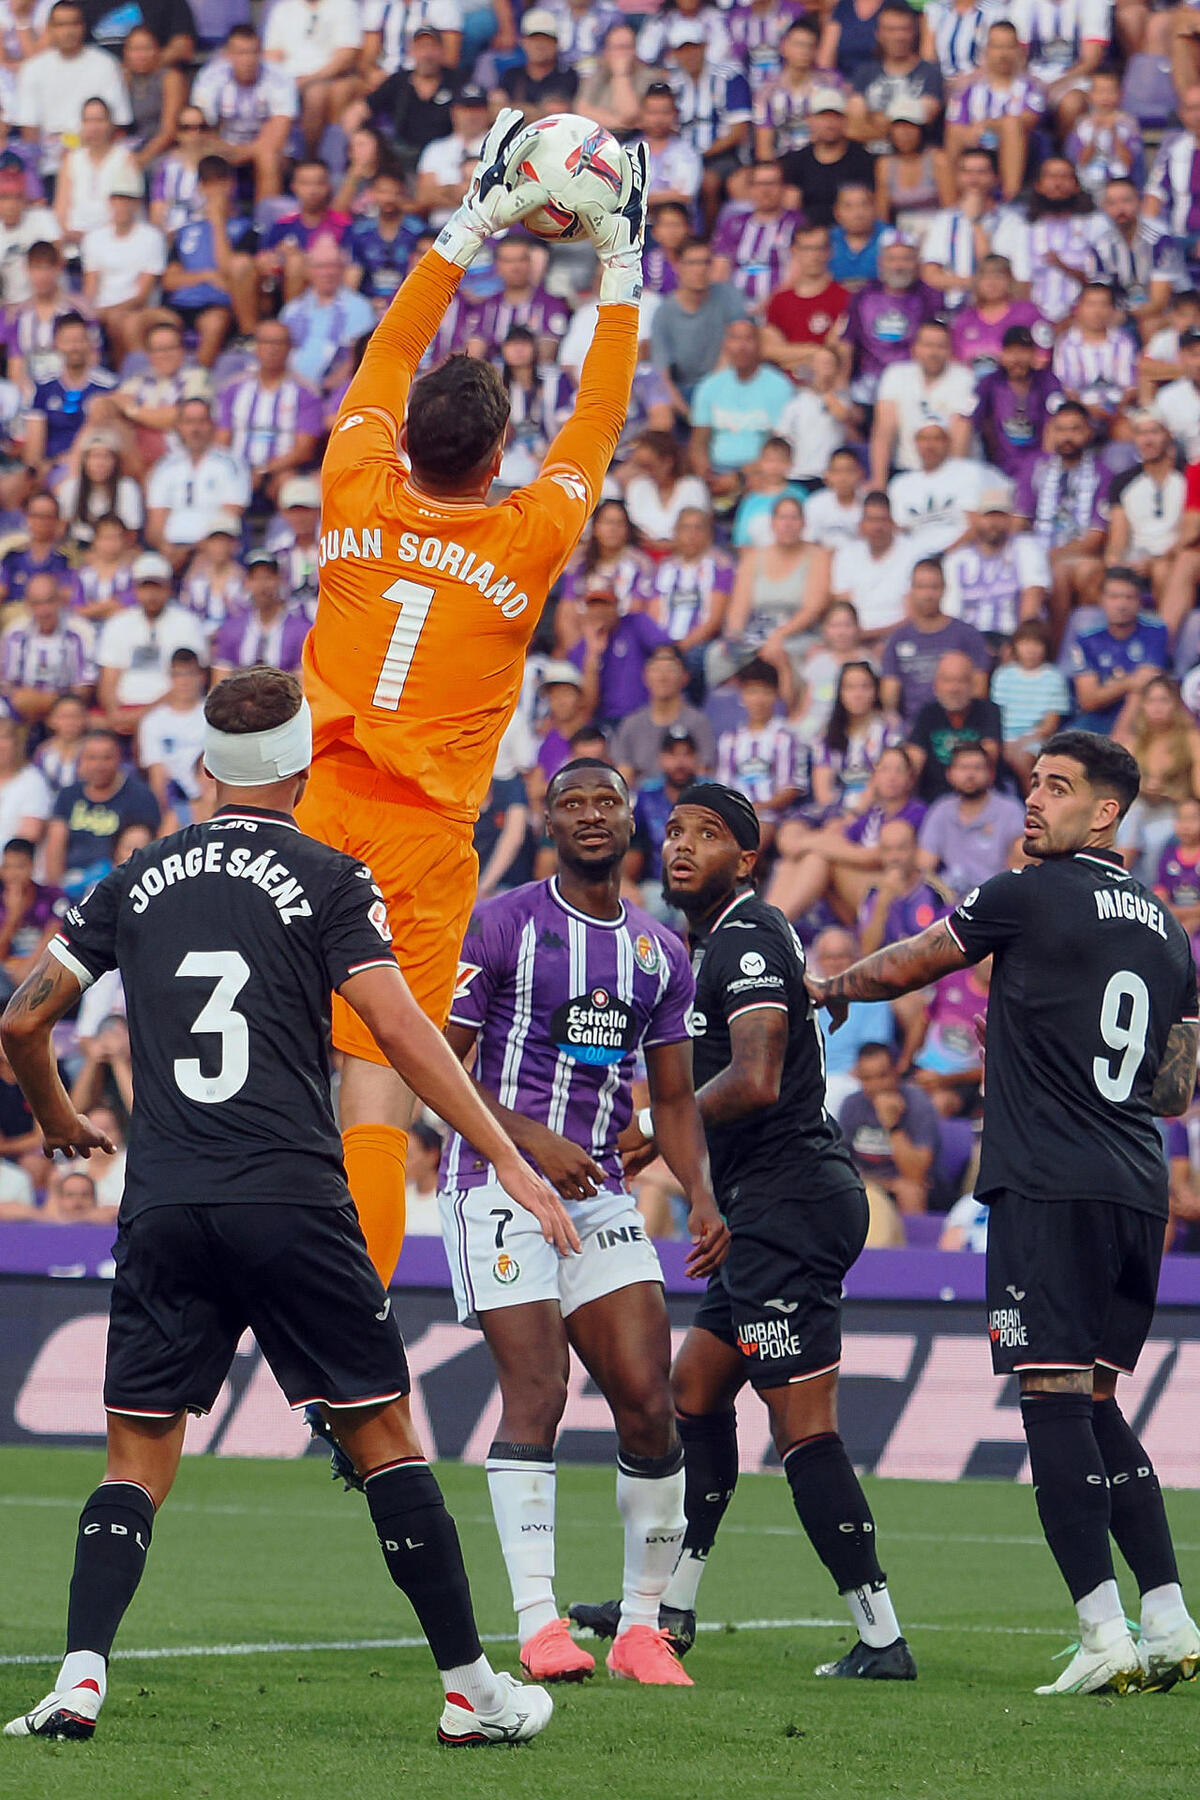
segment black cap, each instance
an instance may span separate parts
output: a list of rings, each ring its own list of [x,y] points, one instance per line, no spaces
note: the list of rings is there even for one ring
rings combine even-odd
[[[264,565],[269,566],[277,570],[279,566],[279,558],[277,554],[264,548],[258,548],[251,551],[244,561],[247,569],[257,566]]]
[[[1015,347],[1036,348],[1036,343],[1031,328],[1027,326],[1017,325],[1007,329],[1002,336],[1002,348],[1008,348]]]
[[[452,105],[464,105],[480,107],[486,107],[488,103],[487,95],[481,87],[472,83],[468,83],[459,88],[452,98]]]
[[[703,781],[691,784],[681,792],[675,806],[694,805],[710,811],[721,817],[741,849],[758,849],[761,835],[759,820],[752,804],[744,794],[724,784],[710,781]]]
[[[26,172],[26,165],[18,154],[11,150],[5,150],[0,156],[0,173],[9,173],[16,172],[24,176]]]
[[[1200,342],[1200,329],[1190,328],[1180,334],[1180,348],[1189,347]]]
[[[699,749],[694,736],[687,725],[680,721],[666,728],[663,734],[661,745],[663,750],[678,744],[687,744],[694,750]]]

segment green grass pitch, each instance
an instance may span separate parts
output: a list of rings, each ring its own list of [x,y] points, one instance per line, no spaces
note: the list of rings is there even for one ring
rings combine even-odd
[[[599,1675],[581,1688],[558,1689],[553,1726],[531,1747],[452,1753],[433,1741],[441,1693],[424,1649],[371,1646],[371,1641],[412,1637],[416,1622],[387,1579],[360,1499],[332,1487],[322,1462],[252,1462],[189,1458],[157,1526],[148,1570],[117,1646],[127,1651],[192,1647],[222,1654],[116,1659],[98,1735],[88,1746],[0,1740],[0,1796],[21,1800],[368,1800],[566,1800],[599,1792],[609,1800],[730,1800],[743,1796],[964,1800],[1170,1800],[1195,1797],[1200,1766],[1200,1683],[1165,1696],[1047,1701],[1032,1695],[1068,1637],[1069,1605],[1037,1530],[1031,1490],[1011,1484],[871,1484],[884,1562],[922,1674],[917,1685],[842,1685],[815,1681],[811,1667],[850,1642],[840,1605],[798,1528],[781,1478],[743,1478],[702,1591],[703,1617],[722,1628],[704,1633],[688,1660],[695,1690],[646,1691]],[[77,1507],[102,1470],[97,1453],[13,1449],[0,1452],[0,1518],[6,1550],[0,1614],[0,1720],[20,1711],[47,1691],[54,1665],[19,1666],[11,1658],[51,1653],[57,1662]],[[563,1468],[559,1483],[559,1601],[606,1597],[617,1591],[621,1545],[610,1470]],[[512,1626],[481,1470],[450,1465],[440,1471],[462,1534],[482,1631],[502,1637]],[[1185,1584],[1200,1592],[1200,1493],[1170,1495]],[[517,1669],[514,1642],[489,1645],[497,1665]]]

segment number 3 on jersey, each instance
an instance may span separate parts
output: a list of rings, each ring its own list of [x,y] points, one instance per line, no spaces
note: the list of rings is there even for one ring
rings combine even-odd
[[[435,594],[435,588],[401,577],[394,581],[380,597],[397,605],[398,612],[372,698],[374,706],[393,711],[398,708],[420,636]]]
[[[232,1005],[250,978],[250,968],[239,952],[192,952],[184,956],[176,971],[177,978],[198,978],[216,982],[214,989],[190,1028],[192,1035],[216,1035],[221,1039],[221,1062],[214,1076],[204,1075],[199,1058],[176,1058],[173,1067],[175,1082],[185,1097],[202,1104],[218,1104],[234,1097],[245,1084],[249,1071],[249,1028],[245,1018]]]

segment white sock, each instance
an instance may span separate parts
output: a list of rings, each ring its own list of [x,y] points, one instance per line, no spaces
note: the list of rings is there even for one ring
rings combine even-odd
[[[475,1662],[439,1672],[445,1694],[466,1701],[473,1711],[488,1712],[496,1710],[502,1703],[503,1691],[486,1655],[481,1655]]]
[[[896,1642],[901,1633],[896,1614],[886,1585],[876,1588],[872,1586],[848,1590],[843,1596],[862,1642],[870,1647],[884,1648]]]
[[[1188,1622],[1189,1617],[1180,1584],[1169,1583],[1147,1591],[1141,1598],[1141,1629],[1144,1636],[1164,1636]]]
[[[694,1612],[701,1580],[707,1565],[707,1553],[702,1554],[685,1548],[681,1554],[662,1597],[665,1605]]]
[[[66,1691],[86,1680],[93,1680],[99,1688],[101,1700],[105,1698],[107,1682],[107,1665],[104,1657],[98,1653],[84,1650],[68,1653],[64,1658],[53,1691],[58,1692]]]
[[[555,1569],[555,1512],[556,1474],[552,1449],[495,1442],[485,1465],[494,1518],[510,1582],[521,1645],[559,1616],[553,1589]],[[517,1451],[534,1451],[539,1457],[513,1454]]]
[[[635,1459],[644,1469],[677,1460],[678,1466],[670,1473],[631,1473],[629,1466],[634,1459],[618,1459],[616,1490],[618,1507],[624,1523],[624,1570],[620,1625],[621,1632],[638,1625],[659,1628],[659,1607],[676,1561],[685,1528],[684,1501],[684,1475],[681,1453],[658,1459]]]
[[[1076,1602],[1082,1645],[1089,1650],[1102,1650],[1129,1633],[1116,1580],[1106,1580]]]

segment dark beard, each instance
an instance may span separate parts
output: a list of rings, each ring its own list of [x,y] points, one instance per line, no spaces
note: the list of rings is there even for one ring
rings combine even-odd
[[[730,885],[728,877],[718,873],[711,876],[698,889],[680,892],[670,887],[668,878],[664,870],[662,886],[664,899],[683,913],[691,923],[702,919],[716,908],[721,902],[735,891],[735,887]]]
[[[1079,196],[1073,195],[1063,199],[1053,199],[1038,195],[1035,199],[1033,208],[1034,216],[1063,216],[1079,211]]]

